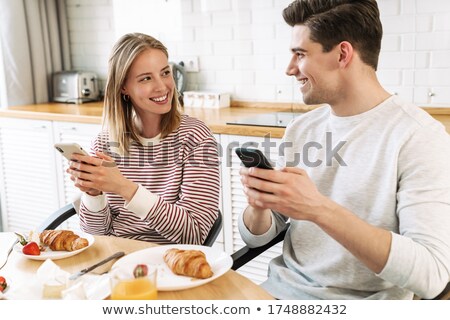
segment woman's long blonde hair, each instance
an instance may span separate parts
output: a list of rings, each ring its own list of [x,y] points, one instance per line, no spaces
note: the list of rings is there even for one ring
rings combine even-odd
[[[127,154],[131,144],[134,141],[141,144],[139,136],[139,129],[136,124],[136,114],[130,100],[127,102],[121,92],[129,70],[133,62],[139,54],[148,49],[156,49],[161,50],[168,58],[168,52],[166,47],[158,40],[148,35],[140,33],[130,33],[121,37],[114,46],[109,61],[109,67],[107,81],[106,83],[103,116],[103,129],[108,131],[109,135],[109,141],[115,145],[119,154]],[[171,104],[172,108],[168,113],[163,115],[161,119],[161,138],[165,137],[179,127],[181,117],[179,109],[178,93],[175,86]]]

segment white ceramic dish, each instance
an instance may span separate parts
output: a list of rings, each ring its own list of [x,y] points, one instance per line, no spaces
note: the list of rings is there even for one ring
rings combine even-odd
[[[161,291],[170,291],[186,289],[196,287],[207,283],[216,279],[228,271],[232,265],[232,258],[226,253],[215,248],[205,246],[193,245],[162,245],[156,247],[140,250],[127,255],[115,262],[112,268],[122,267],[132,271],[137,264],[145,264],[152,265],[157,267],[157,288]],[[177,248],[183,250],[200,250],[204,252],[207,260],[211,267],[213,272],[213,277],[206,279],[196,279],[185,276],[175,275],[166,264],[163,260],[163,256],[166,251],[172,248]]]
[[[55,260],[67,258],[78,254],[82,252],[87,249],[94,244],[95,239],[92,235],[82,232],[78,231],[74,231],[75,234],[79,235],[79,236],[88,240],[89,244],[88,246],[78,250],[74,251],[53,251],[48,248],[39,255],[29,255],[23,254],[22,250],[23,246],[18,242],[14,247],[14,251],[18,254],[26,258],[33,260],[44,260],[48,259]]]

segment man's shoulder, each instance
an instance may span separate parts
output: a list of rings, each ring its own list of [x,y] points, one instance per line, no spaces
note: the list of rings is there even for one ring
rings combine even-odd
[[[397,122],[397,126],[401,126],[401,123],[408,128],[413,131],[430,131],[432,132],[437,130],[440,131],[445,130],[443,124],[434,118],[427,112],[423,109],[412,103],[402,101],[399,97],[395,97],[392,101],[394,108],[391,108],[391,112],[398,114],[396,116],[393,114],[391,118],[392,120]]]

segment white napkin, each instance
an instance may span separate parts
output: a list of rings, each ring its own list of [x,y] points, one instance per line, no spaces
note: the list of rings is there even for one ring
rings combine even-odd
[[[110,279],[109,274],[96,275],[94,274],[87,274],[80,277],[76,280],[72,282],[66,290],[62,291],[62,298],[68,300],[102,300],[106,298],[110,295]]]
[[[70,274],[63,270],[50,259],[46,259],[44,263],[38,268],[37,273],[37,279],[41,285],[53,285],[51,284],[67,285]]]
[[[4,294],[4,298],[9,299],[29,300],[30,299],[44,299],[43,292],[45,286],[56,286],[61,289],[61,299],[68,299],[77,300],[92,299],[97,300],[106,298],[110,293],[109,274],[100,275],[88,274],[80,277],[73,282],[68,279],[70,274],[62,269],[51,260],[47,259],[39,268],[36,273],[36,277],[31,281],[26,281],[19,283],[10,284],[9,290]]]

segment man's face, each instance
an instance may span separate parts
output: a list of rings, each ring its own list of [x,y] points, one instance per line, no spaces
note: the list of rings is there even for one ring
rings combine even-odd
[[[300,82],[300,90],[303,96],[303,99],[306,104],[320,104],[325,103],[332,104],[339,95],[338,66],[339,56],[335,49],[325,53],[321,44],[310,40],[310,32],[309,28],[303,25],[295,25],[292,30],[291,45],[292,57],[286,72],[289,76],[293,76]]]

